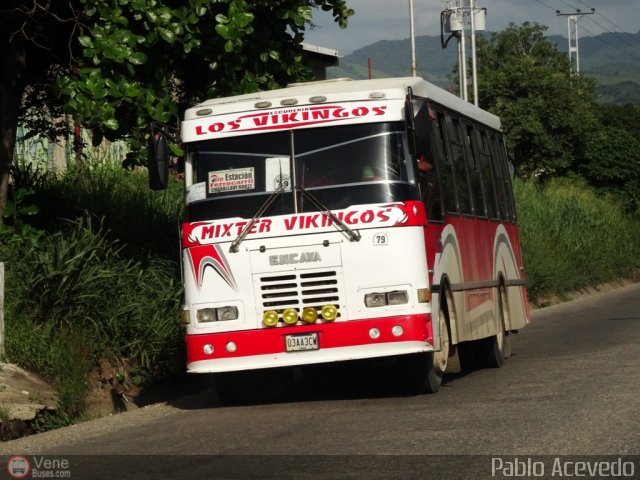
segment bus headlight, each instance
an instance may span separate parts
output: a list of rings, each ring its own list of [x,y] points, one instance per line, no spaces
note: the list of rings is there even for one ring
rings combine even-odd
[[[294,325],[297,323],[298,319],[298,313],[296,309],[292,308],[289,308],[284,310],[282,315],[284,323],[288,325]]]
[[[393,305],[408,304],[408,295],[406,291],[393,291],[386,294],[388,305]]]
[[[404,290],[399,290],[383,293],[376,293],[366,294],[364,297],[365,306],[369,308],[373,308],[391,305],[399,305],[408,303],[408,292]]]
[[[229,321],[238,319],[238,308],[235,306],[224,306],[222,307],[198,309],[196,315],[198,323],[206,323],[220,321]]]
[[[386,297],[384,293],[374,293],[370,294],[365,294],[365,303],[366,307],[371,308],[383,306],[387,305]]]
[[[217,321],[215,309],[211,308],[201,309],[197,310],[197,319],[198,323],[205,323]]]
[[[234,306],[227,306],[223,307],[216,308],[217,320],[220,321],[225,321],[234,320],[238,319],[238,308]]]

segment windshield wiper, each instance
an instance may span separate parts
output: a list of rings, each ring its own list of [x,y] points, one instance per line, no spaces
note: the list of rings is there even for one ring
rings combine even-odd
[[[314,196],[304,188],[299,186],[294,187],[302,193],[304,197],[308,199],[315,207],[321,210],[323,214],[332,219],[334,223],[338,225],[349,237],[350,241],[360,241],[361,237],[360,233],[352,229],[336,216],[330,209]]]
[[[250,221],[247,223],[238,236],[232,243],[229,250],[230,253],[237,253],[239,250],[239,246],[246,236],[250,230],[261,216],[265,213],[280,193],[284,192],[284,186],[281,182],[278,187],[266,200],[258,210]]]

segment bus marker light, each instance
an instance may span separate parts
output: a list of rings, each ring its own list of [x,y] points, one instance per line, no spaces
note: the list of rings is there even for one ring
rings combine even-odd
[[[396,337],[400,337],[403,333],[403,327],[399,325],[394,325],[396,326],[393,326],[391,331],[394,336]]]
[[[289,308],[284,310],[282,315],[284,323],[288,325],[294,325],[297,323],[298,319],[298,313],[296,309],[292,308]]]
[[[276,311],[274,310],[268,310],[264,312],[263,317],[263,324],[268,327],[274,327],[277,325],[278,321],[278,315]]]
[[[377,328],[371,328],[369,331],[369,335],[371,339],[378,339],[380,336],[380,330]]]
[[[214,348],[213,345],[209,344],[205,344],[203,347],[203,352],[208,355],[210,355],[214,352]]]
[[[331,304],[327,304],[322,307],[321,311],[321,315],[325,321],[334,321],[338,314],[337,308],[333,305]]]
[[[179,323],[182,325],[187,325],[190,323],[190,319],[189,310],[182,310],[180,313],[179,319]]]
[[[302,312],[302,319],[305,323],[312,324],[316,322],[318,316],[316,308],[310,307],[305,307]]]
[[[429,288],[421,288],[417,289],[417,299],[419,303],[429,303],[431,300],[431,292]]]
[[[234,341],[233,343],[232,341],[226,344],[226,348],[227,352],[232,353],[233,353],[237,350],[237,346]]]

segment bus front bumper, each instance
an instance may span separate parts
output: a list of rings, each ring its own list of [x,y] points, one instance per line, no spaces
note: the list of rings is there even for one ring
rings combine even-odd
[[[214,373],[291,366],[309,365],[333,362],[393,356],[420,352],[433,351],[433,334],[430,314],[421,314],[372,319],[341,321],[308,325],[301,325],[219,333],[189,335],[185,337],[187,349],[187,370],[191,373]]]

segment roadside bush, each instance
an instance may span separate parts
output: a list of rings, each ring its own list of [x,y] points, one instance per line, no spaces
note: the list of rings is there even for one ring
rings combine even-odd
[[[29,191],[29,209],[13,212],[7,223],[10,228],[0,233],[0,260],[6,263],[6,312],[7,354],[10,360],[53,381],[58,389],[61,413],[57,420],[76,417],[82,413],[89,388],[88,377],[105,363],[114,367],[116,379],[124,389],[133,385],[147,385],[184,371],[182,333],[177,321],[181,298],[181,287],[178,266],[178,215],[181,203],[181,188],[177,181],[169,192],[150,192],[146,185],[146,176],[107,165],[101,165],[84,172],[81,177],[71,170],[62,175],[42,174],[31,167],[18,167],[14,176],[13,192]]]
[[[34,326],[49,332],[53,329],[70,332],[78,342],[85,338],[93,358],[115,356],[126,360],[129,365],[143,372],[148,378],[158,373],[158,368],[169,365],[168,358],[178,350],[171,344],[179,339],[177,319],[180,302],[181,290],[176,279],[176,263],[157,258],[148,258],[144,263],[122,257],[123,248],[119,241],[110,239],[100,223],[87,216],[70,223],[66,229],[52,234],[44,234],[16,244],[13,249],[13,261],[7,262],[7,269],[11,271],[11,286],[14,290],[14,309],[32,321]]]
[[[580,289],[631,275],[640,268],[640,244],[637,240],[640,233],[640,225],[624,214],[621,204],[606,196],[599,196],[582,182],[568,179],[555,179],[542,186],[532,182],[515,181],[515,191],[518,210],[524,263],[530,300],[535,302],[545,297],[564,294]]]

